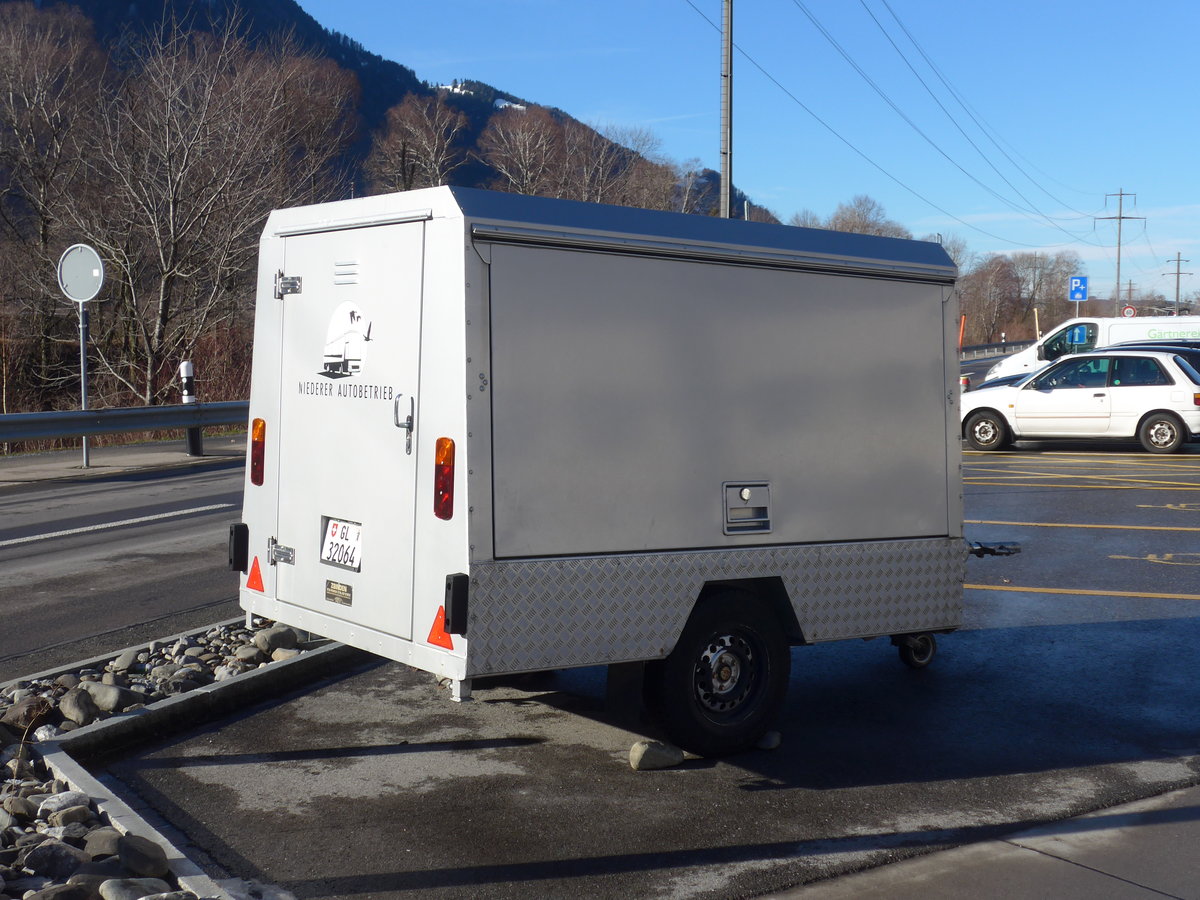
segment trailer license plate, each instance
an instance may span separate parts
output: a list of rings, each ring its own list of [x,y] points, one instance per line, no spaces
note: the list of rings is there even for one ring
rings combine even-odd
[[[324,516],[323,542],[320,559],[322,563],[355,571],[360,571],[362,560],[362,524]]]

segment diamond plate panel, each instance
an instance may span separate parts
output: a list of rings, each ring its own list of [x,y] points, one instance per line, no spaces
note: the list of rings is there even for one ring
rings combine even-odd
[[[661,658],[670,652],[705,582],[764,577],[781,577],[806,642],[956,628],[961,623],[966,547],[961,539],[938,539],[815,545],[659,554],[526,560],[475,564],[471,569],[467,667],[469,676]]]

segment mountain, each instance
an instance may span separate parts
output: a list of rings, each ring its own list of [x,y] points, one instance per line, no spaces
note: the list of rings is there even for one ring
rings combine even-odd
[[[294,0],[59,0],[79,8],[93,22],[97,39],[108,47],[117,47],[131,36],[146,32],[173,19],[193,28],[209,30],[232,15],[242,15],[245,34],[252,41],[265,41],[281,33],[291,33],[303,47],[322,57],[326,57],[357,76],[360,87],[358,112],[360,128],[353,152],[360,162],[369,150],[372,134],[383,125],[387,111],[410,93],[433,95],[435,87],[420,80],[412,69],[366,50],[361,44],[343,34],[324,28]],[[482,82],[468,80],[460,85],[467,90],[446,94],[447,101],[466,114],[468,125],[461,137],[466,145],[473,146],[501,101],[530,106],[535,103]],[[474,158],[454,174],[457,184],[483,186],[491,182],[496,172]],[[703,211],[714,201],[720,174],[708,169],[701,173],[696,187],[704,194]],[[734,208],[741,209],[746,197],[734,188]],[[37,7],[55,6],[53,0],[32,0]],[[560,109],[549,110],[559,118],[572,118]],[[2,4],[23,0],[0,0]]]

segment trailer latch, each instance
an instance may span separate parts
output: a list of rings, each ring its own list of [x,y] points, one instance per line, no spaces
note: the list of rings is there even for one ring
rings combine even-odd
[[[282,270],[278,270],[275,276],[274,291],[275,299],[282,299],[285,295],[296,294],[300,293],[302,289],[302,276],[285,276]]]
[[[994,556],[1010,556],[1021,552],[1020,543],[1012,542],[987,543],[981,542],[968,542],[969,553],[975,557]]]
[[[279,544],[275,538],[271,537],[268,541],[268,558],[271,565],[275,565],[279,563],[295,564],[295,549]]]

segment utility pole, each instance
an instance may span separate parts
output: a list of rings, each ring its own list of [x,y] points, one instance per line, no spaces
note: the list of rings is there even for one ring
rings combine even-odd
[[[1122,221],[1126,219],[1142,219],[1146,217],[1123,216],[1123,200],[1126,195],[1136,199],[1136,194],[1126,194],[1121,188],[1116,194],[1106,194],[1106,203],[1108,197],[1116,196],[1118,200],[1118,212],[1117,216],[1101,217],[1093,217],[1098,220],[1110,220],[1115,219],[1117,223],[1117,250],[1116,273],[1114,294],[1114,317],[1120,314],[1120,284],[1121,250]]]
[[[732,0],[723,0],[721,63],[721,150],[720,217],[729,219],[732,215],[732,74],[733,52],[732,27]]]
[[[1133,284],[1132,279],[1128,281],[1127,295],[1127,299],[1126,301],[1127,305],[1132,306],[1133,304]]]
[[[1192,272],[1180,272],[1182,262],[1190,262],[1190,260],[1181,260],[1181,252],[1177,252],[1176,256],[1174,260],[1175,266],[1175,288],[1174,315],[1179,315],[1180,291],[1180,279],[1182,274],[1192,275]],[[1168,264],[1173,260],[1167,260]]]

